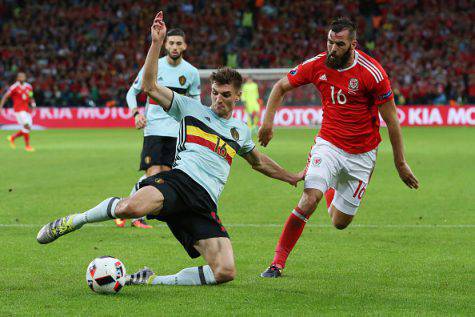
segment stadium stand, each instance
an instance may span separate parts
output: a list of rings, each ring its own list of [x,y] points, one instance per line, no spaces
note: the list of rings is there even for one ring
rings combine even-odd
[[[35,88],[35,96],[39,106],[102,106],[125,105],[125,94],[144,60],[150,19],[157,9],[163,9],[166,13],[168,25],[183,28],[187,34],[190,46],[185,58],[199,68],[214,68],[224,65],[240,68],[260,68],[291,67],[325,49],[326,26],[332,17],[342,15],[350,16],[358,23],[360,48],[376,57],[389,73],[398,104],[424,104],[475,103],[474,25],[466,22],[475,20],[474,6],[470,0],[461,0],[353,1],[340,1],[338,5],[331,1],[300,0],[296,1],[275,0],[229,1],[161,1],[159,7],[156,1],[145,0],[133,1],[48,0],[30,1],[7,0],[0,2],[0,79],[1,90],[6,89],[19,69],[25,70]],[[306,90],[299,95],[290,97],[289,103],[315,104],[319,102],[312,90]],[[272,84],[268,82],[261,85],[261,96],[267,96]]]

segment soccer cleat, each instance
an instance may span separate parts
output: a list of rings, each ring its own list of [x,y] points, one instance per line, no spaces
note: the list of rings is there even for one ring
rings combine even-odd
[[[45,244],[50,243],[62,236],[66,234],[76,230],[81,227],[74,227],[72,221],[75,215],[75,214],[60,218],[43,226],[41,230],[38,233],[37,237],[37,241],[41,244]]]
[[[35,149],[33,147],[29,146],[25,146],[25,150],[28,152],[35,152]]]
[[[132,224],[133,227],[145,229],[149,229],[153,228],[152,226],[147,224],[144,219],[140,219],[133,221]]]
[[[122,219],[116,218],[118,219],[114,219],[114,221],[117,227],[122,227],[122,228],[124,227],[126,223],[126,219]]]
[[[126,275],[126,278],[125,285],[138,285],[151,284],[151,282],[156,275],[155,274],[152,270],[147,267],[144,267],[144,268],[135,273],[131,275]]]
[[[7,136],[7,140],[9,141],[9,144],[12,149],[15,149],[16,147],[15,143],[14,142],[13,136],[9,135],[11,136]]]
[[[260,274],[261,277],[270,278],[277,278],[282,276],[282,269],[274,265],[271,265],[267,270]]]

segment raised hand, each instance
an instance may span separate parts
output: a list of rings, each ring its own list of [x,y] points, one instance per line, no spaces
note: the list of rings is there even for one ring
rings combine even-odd
[[[161,11],[159,12],[158,12],[154,19],[153,25],[151,27],[151,34],[152,42],[157,43],[163,43],[164,39],[165,39],[167,30],[166,25],[163,19],[163,12]]]

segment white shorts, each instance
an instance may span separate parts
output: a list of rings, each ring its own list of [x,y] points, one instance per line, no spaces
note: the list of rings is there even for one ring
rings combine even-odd
[[[366,187],[369,181],[375,165],[377,149],[361,154],[350,154],[323,139],[318,137],[315,144],[312,148],[309,156],[309,160],[305,177],[304,187],[320,190],[324,193],[330,188],[335,188],[335,195],[332,203],[337,209],[346,214],[351,215],[355,215],[366,190]]]
[[[22,126],[22,131],[24,132],[29,132],[27,131],[23,131],[27,129],[24,129],[23,126],[27,124],[30,126],[31,129],[32,125],[32,118],[31,114],[25,111],[21,111],[19,112],[15,112],[15,114],[18,124]]]

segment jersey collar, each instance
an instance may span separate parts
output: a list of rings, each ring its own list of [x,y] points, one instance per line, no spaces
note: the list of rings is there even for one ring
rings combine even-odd
[[[344,69],[340,69],[337,71],[342,72],[348,70],[354,67],[357,63],[359,57],[359,53],[355,50],[355,56],[353,64],[348,67]]]

